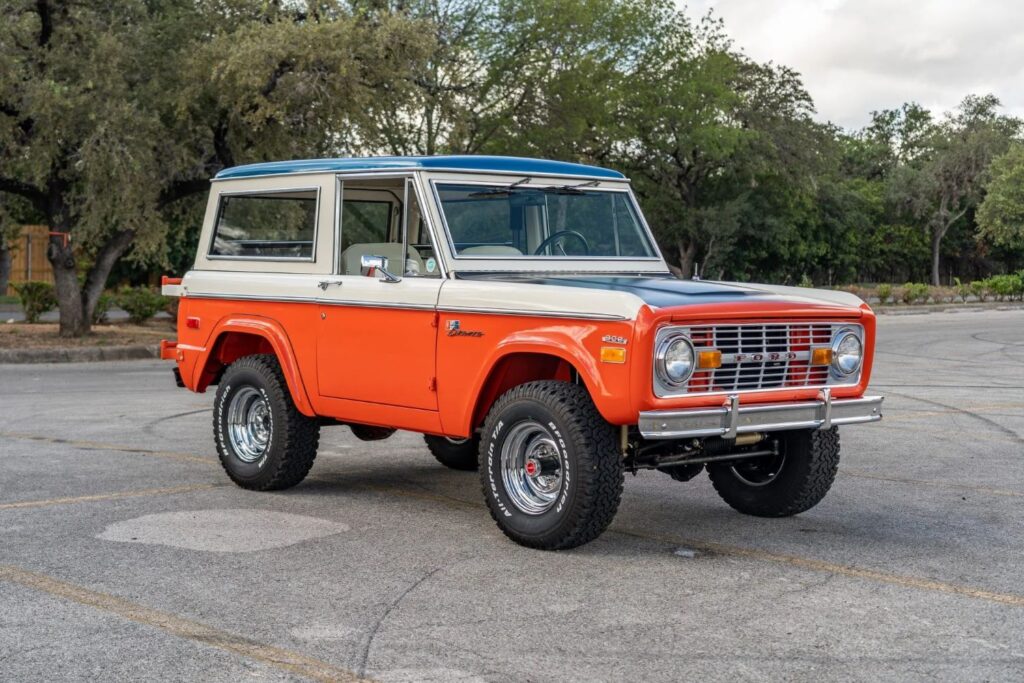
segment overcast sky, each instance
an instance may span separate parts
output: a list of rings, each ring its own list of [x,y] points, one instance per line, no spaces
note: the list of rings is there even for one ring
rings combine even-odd
[[[896,107],[906,101],[917,101],[937,113],[951,110],[967,93],[994,93],[1003,103],[1005,112],[1024,118],[1024,0],[817,0],[677,0],[695,19],[710,10],[724,20],[727,31],[740,49],[756,61],[772,61],[790,66],[802,74],[803,81],[814,100],[820,118],[848,128],[858,128],[868,123],[870,111]]]

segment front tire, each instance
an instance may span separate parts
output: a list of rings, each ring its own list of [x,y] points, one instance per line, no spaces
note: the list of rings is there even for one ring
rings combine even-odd
[[[294,405],[278,362],[274,356],[261,354],[243,357],[228,367],[219,384],[214,405],[213,428],[220,461],[230,479],[242,488],[263,491],[287,489],[301,482],[310,470],[316,456],[319,438],[319,422],[301,414]]]
[[[707,470],[715,489],[723,500],[736,510],[745,514],[762,517],[782,517],[795,515],[812,508],[822,500],[831,487],[838,470],[840,447],[838,429],[834,427],[828,430],[804,430],[778,433],[775,437],[779,443],[779,455],[762,457],[739,463],[708,464]]]
[[[583,386],[557,381],[538,381],[521,385],[508,391],[495,402],[486,419],[480,442],[479,462],[483,492],[491,515],[505,535],[517,543],[531,548],[555,550],[577,547],[597,538],[610,524],[618,508],[623,488],[623,466],[614,428],[600,415]]]
[[[430,451],[437,461],[449,468],[462,471],[472,471],[478,469],[479,463],[479,436],[474,436],[464,439],[451,439],[447,437],[431,435],[424,435],[425,441]]]

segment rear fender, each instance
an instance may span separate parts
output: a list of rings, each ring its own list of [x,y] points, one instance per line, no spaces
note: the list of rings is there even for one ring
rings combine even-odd
[[[310,417],[315,417],[292,346],[287,335],[278,323],[270,319],[253,316],[229,316],[218,323],[210,337],[213,341],[195,364],[193,379],[194,390],[202,392],[218,377],[224,368],[243,356],[259,353],[272,353],[277,358],[293,401],[299,412]]]

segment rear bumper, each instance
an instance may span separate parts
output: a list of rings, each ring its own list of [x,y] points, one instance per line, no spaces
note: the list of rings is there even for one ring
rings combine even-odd
[[[638,427],[642,437],[651,440],[717,436],[731,439],[742,433],[824,428],[828,429],[832,426],[875,422],[881,419],[883,396],[869,396],[853,399],[832,399],[829,391],[823,391],[820,400],[792,403],[739,405],[738,395],[731,395],[726,405],[714,408],[701,408],[671,411],[655,411],[641,412]]]

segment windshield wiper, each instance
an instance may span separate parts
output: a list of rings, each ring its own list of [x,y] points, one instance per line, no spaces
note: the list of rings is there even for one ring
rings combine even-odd
[[[525,177],[516,182],[504,187],[496,187],[486,190],[471,193],[467,196],[474,198],[504,195],[509,195],[513,193],[515,188],[518,186],[531,181],[532,177]]]
[[[597,180],[596,180],[574,185],[551,186],[543,188],[543,191],[558,194],[564,194],[581,195],[586,194],[578,188],[597,186],[601,182]]]

